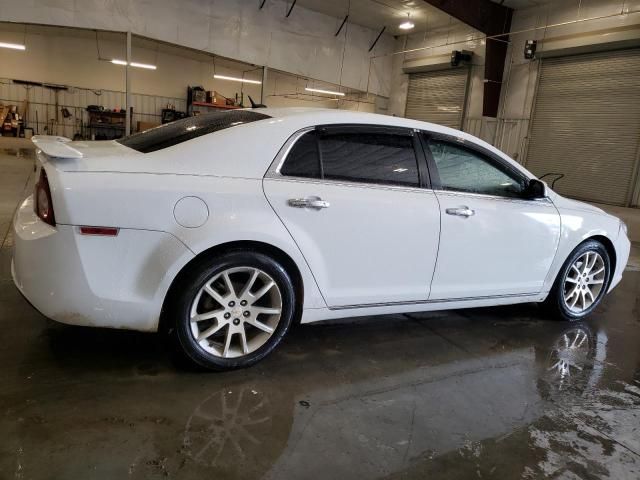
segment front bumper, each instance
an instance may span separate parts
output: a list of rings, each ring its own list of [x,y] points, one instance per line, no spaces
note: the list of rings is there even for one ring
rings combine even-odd
[[[17,210],[13,223],[14,247],[11,269],[15,285],[32,305],[49,318],[66,324],[130,329],[144,331],[155,331],[166,292],[178,268],[192,258],[193,254],[173,235],[163,232],[129,229],[123,229],[114,237],[80,235],[78,227],[67,225],[58,225],[54,228],[40,220],[33,210],[32,197],[28,197]]]
[[[621,230],[615,243],[616,259],[615,271],[609,287],[609,293],[622,279],[623,273],[627,265],[630,253],[631,243],[626,233]]]

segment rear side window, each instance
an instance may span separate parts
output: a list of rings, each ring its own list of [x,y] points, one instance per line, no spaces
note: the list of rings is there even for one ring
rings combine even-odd
[[[281,175],[311,178],[321,178],[329,180],[411,186],[419,186],[419,175],[412,137],[408,135],[392,134],[384,132],[347,132],[321,133],[314,131],[303,135],[296,143],[289,153],[285,162],[280,171]]]
[[[419,186],[419,179],[417,162],[414,150],[412,137],[392,134],[367,133],[323,134],[320,139],[322,165],[325,179],[384,184]]]
[[[193,117],[189,117],[117,140],[121,144],[143,153],[149,153],[159,150],[214,132],[235,126],[270,118],[270,116],[253,111],[243,110],[231,110],[233,111],[214,112]]]
[[[316,132],[312,131],[305,134],[296,142],[288,154],[285,164],[282,167],[280,173],[286,176],[291,176],[307,178],[321,178],[320,158],[318,148],[318,140]]]

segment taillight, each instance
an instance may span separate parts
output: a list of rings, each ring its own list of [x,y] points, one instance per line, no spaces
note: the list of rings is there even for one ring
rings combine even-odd
[[[41,168],[39,179],[35,186],[34,197],[34,210],[40,219],[52,226],[56,225],[50,188],[47,176],[44,168]]]

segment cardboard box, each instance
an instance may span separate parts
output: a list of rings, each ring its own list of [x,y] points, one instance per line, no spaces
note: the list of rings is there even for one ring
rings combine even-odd
[[[156,127],[160,125],[159,123],[153,122],[138,121],[137,124],[137,131],[140,132]]]

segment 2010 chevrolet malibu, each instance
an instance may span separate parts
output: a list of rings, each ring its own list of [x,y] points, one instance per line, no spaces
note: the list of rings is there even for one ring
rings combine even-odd
[[[356,112],[308,109],[233,110],[188,118],[115,141],[73,142],[61,137],[36,136],[37,166],[35,192],[18,208],[13,225],[15,239],[12,272],[16,286],[31,303],[47,317],[68,324],[167,332],[187,358],[206,369],[225,369],[251,365],[264,357],[278,345],[293,323],[354,316],[537,302],[543,302],[551,315],[573,321],[588,315],[620,280],[631,248],[623,222],[593,206],[561,197],[507,155],[466,133],[419,121]]]

